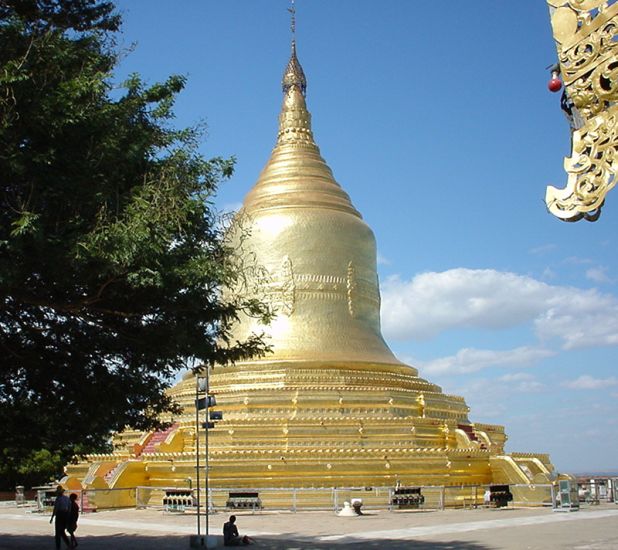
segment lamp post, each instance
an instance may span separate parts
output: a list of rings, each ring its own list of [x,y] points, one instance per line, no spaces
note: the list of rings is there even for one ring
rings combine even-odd
[[[208,392],[208,367],[206,367],[206,376],[202,377],[196,374],[195,401],[195,419],[196,475],[197,509],[197,537],[191,537],[190,545],[192,548],[197,547],[207,547],[208,543],[208,481],[208,430],[206,429],[205,453],[206,465],[206,527],[205,538],[201,534],[201,515],[200,492],[201,488],[200,481],[200,424],[199,411],[203,408],[202,403],[207,402],[207,398],[200,399],[200,395]]]
[[[206,411],[205,434],[205,527],[206,541],[208,541],[209,529],[209,431],[210,427],[209,420],[209,416],[210,396],[207,394],[206,399],[207,404]],[[206,391],[208,392],[209,387],[208,372],[208,367],[206,367],[207,376],[206,377]]]
[[[197,500],[197,537],[191,537],[191,547],[208,547],[209,525],[209,429],[214,428],[216,420],[223,420],[223,413],[220,411],[211,411],[210,408],[216,406],[216,400],[215,396],[209,394],[209,367],[205,366],[205,376],[200,376],[196,375],[196,388],[195,403],[196,415],[195,419],[196,447],[196,478]],[[205,536],[201,535],[200,477],[200,449],[199,445],[200,429],[201,425],[205,430],[205,519]],[[199,410],[206,409],[205,422],[200,422]]]

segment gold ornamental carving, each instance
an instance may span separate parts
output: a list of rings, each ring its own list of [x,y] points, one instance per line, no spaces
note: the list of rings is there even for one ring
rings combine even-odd
[[[607,194],[615,185],[617,168],[614,161],[618,139],[616,131],[616,116],[618,112],[615,103],[618,98],[618,0],[547,0],[549,5],[553,34],[557,47],[560,71],[565,87],[565,92],[572,109],[572,153],[564,162],[567,179],[566,188],[560,189],[548,185],[545,199],[549,211],[562,220],[573,221],[584,219],[591,221],[598,219]]]
[[[285,315],[289,316],[294,312],[295,298],[295,283],[292,263],[289,257],[287,255],[283,260],[280,272],[280,293],[279,312]]]
[[[289,316],[293,314],[297,303],[299,299],[310,299],[322,301],[346,302],[350,317],[357,317],[359,313],[358,309],[362,300],[369,302],[371,307],[379,306],[379,295],[369,287],[365,281],[359,281],[353,262],[349,262],[345,274],[338,275],[334,274],[326,275],[314,273],[296,273],[290,259],[287,255],[281,263],[280,268],[271,273],[263,267],[253,287],[252,294],[267,301],[272,308],[279,314]]]
[[[354,264],[350,261],[348,264],[347,273],[347,282],[346,280],[348,309],[351,317],[355,317],[356,315],[355,304],[357,288],[356,275]]]

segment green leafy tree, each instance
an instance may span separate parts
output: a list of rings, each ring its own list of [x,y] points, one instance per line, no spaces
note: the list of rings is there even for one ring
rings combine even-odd
[[[112,432],[128,425],[144,430],[158,425],[161,414],[176,411],[165,390],[188,361],[226,363],[262,353],[266,349],[259,335],[244,342],[231,341],[230,330],[240,311],[267,317],[267,310],[260,302],[220,291],[236,285],[239,274],[211,201],[219,181],[232,173],[233,161],[216,158],[206,161],[199,153],[200,127],[177,130],[171,124],[173,102],[185,79],[174,75],[164,83],[147,86],[135,75],[118,92],[112,74],[119,57],[112,40],[121,23],[110,2],[95,0],[1,0],[0,11],[0,479],[8,488],[26,477],[32,482],[46,480],[54,468],[77,452],[100,450]]]

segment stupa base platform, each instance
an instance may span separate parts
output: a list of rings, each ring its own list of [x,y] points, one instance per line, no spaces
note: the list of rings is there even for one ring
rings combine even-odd
[[[209,486],[213,492],[211,504],[220,509],[225,507],[229,492],[239,491],[259,492],[262,506],[266,509],[290,509],[293,505],[292,491],[296,489],[317,508],[329,508],[332,504],[332,489],[383,490],[380,502],[384,502],[384,491],[398,487],[430,487],[436,498],[444,499],[441,506],[459,506],[472,503],[481,504],[484,487],[495,484],[512,486],[515,502],[539,505],[552,503],[549,473],[541,455],[517,459],[509,455],[491,456],[486,452],[472,452],[466,449],[443,451],[437,450],[403,450],[382,454],[378,452],[338,453],[317,453],[319,457],[299,456],[295,453],[277,454],[273,452],[251,453],[235,457],[211,457],[209,461]],[[167,488],[185,489],[196,486],[196,458],[194,453],[179,452],[157,454],[137,460],[118,461],[108,487],[112,489],[141,487],[139,494],[120,491],[102,491],[104,499],[100,502],[91,497],[98,509],[132,506],[163,506]],[[69,475],[62,482],[74,489],[105,489],[100,476],[95,483],[83,483],[69,467]],[[526,474],[531,471],[530,467],[536,467],[538,471],[531,480]],[[98,469],[106,460],[91,463],[91,468]],[[445,488],[447,497],[439,496],[441,488]],[[476,497],[476,502],[470,500],[472,494]]]
[[[417,377],[414,369],[405,366],[332,364],[325,370],[316,364],[290,365],[239,366],[213,370],[210,387],[217,397],[217,409],[223,411],[223,418],[208,433],[209,463],[209,486],[215,489],[244,490],[310,488],[386,488],[400,486],[472,487],[493,484],[550,484],[553,468],[547,455],[521,454],[506,455],[504,451],[505,435],[502,426],[470,423],[467,418],[468,408],[462,398],[444,394],[439,387]],[[195,377],[191,375],[174,387],[170,393],[184,408],[183,415],[174,419],[166,430],[147,433],[128,431],[114,435],[114,453],[107,455],[89,455],[83,462],[68,466],[64,483],[73,488],[91,489],[153,487],[147,504],[161,504],[166,493],[155,488],[196,486],[196,431],[199,435],[200,464],[205,464],[206,434],[203,428],[196,430],[195,411]],[[109,501],[109,493],[100,508],[135,505],[119,490],[117,502]],[[469,490],[462,489],[461,494],[470,496]],[[539,502],[539,495],[535,492],[533,501]]]

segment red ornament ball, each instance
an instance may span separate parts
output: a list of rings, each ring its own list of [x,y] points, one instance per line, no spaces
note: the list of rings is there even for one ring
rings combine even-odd
[[[558,92],[562,87],[562,83],[560,79],[558,78],[553,78],[549,81],[548,85],[548,89],[552,92]]]

